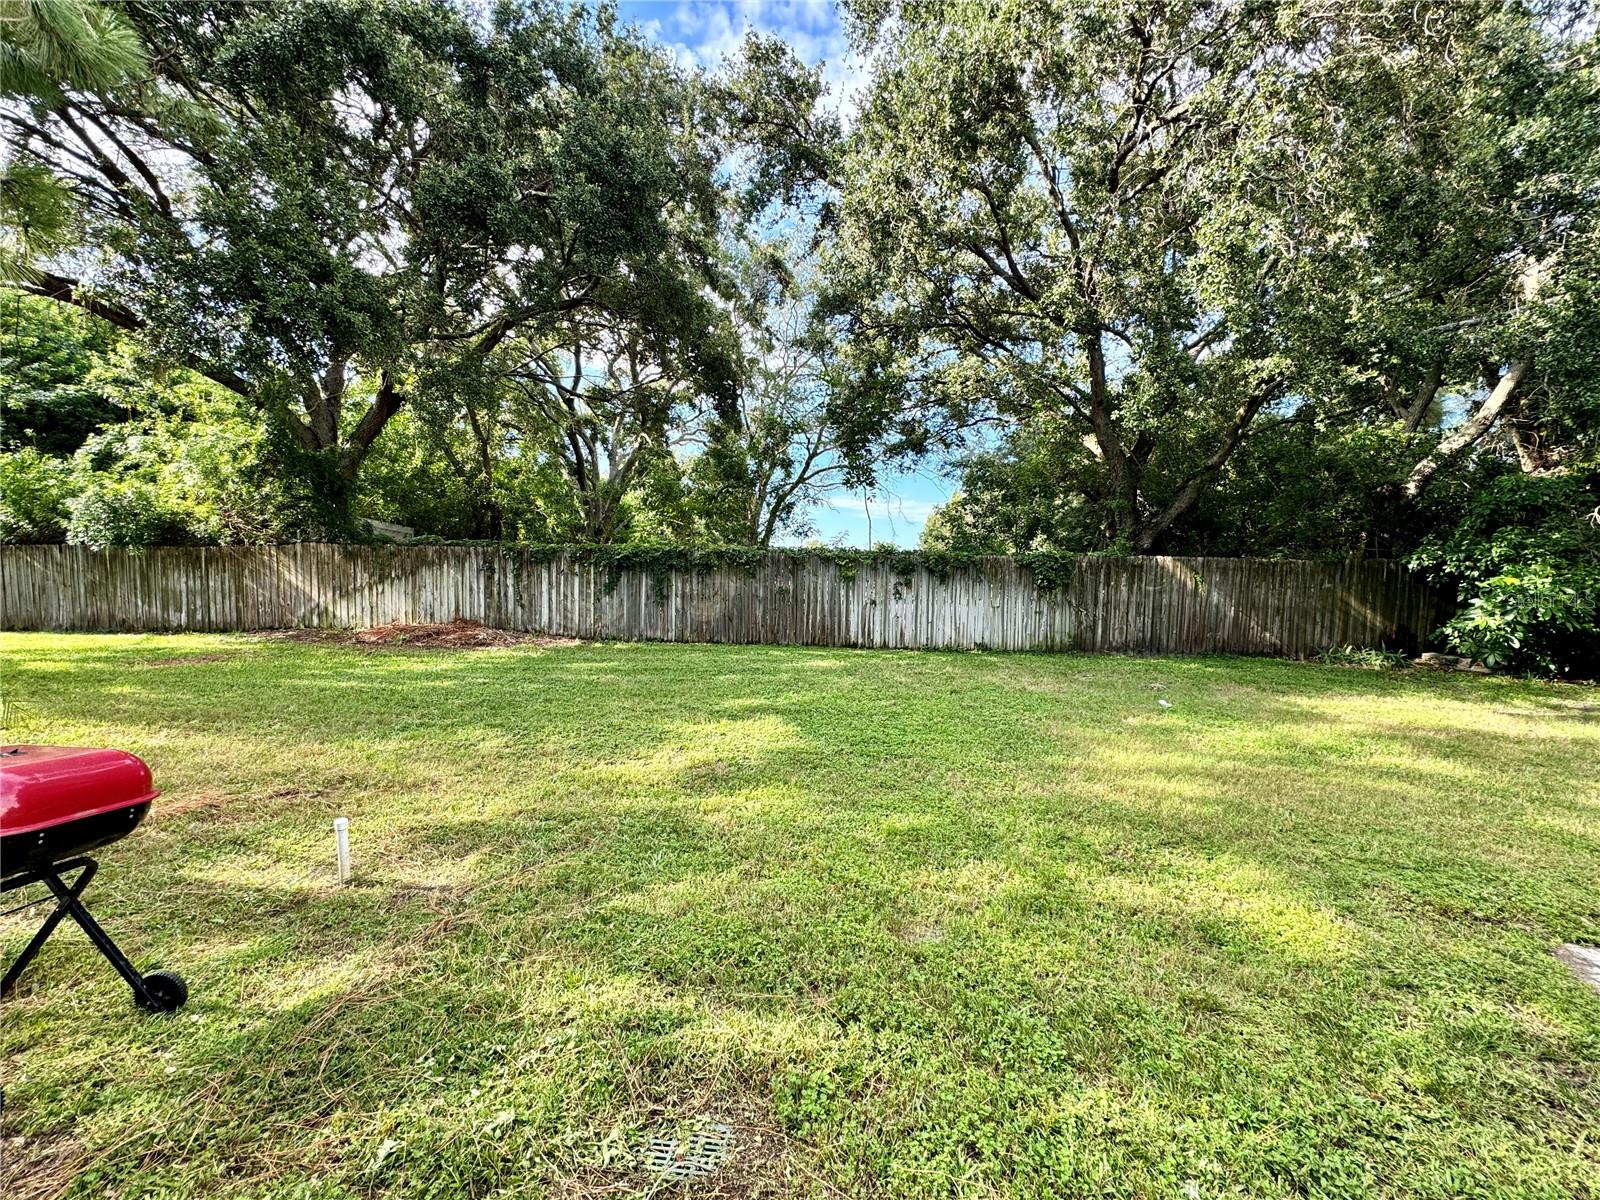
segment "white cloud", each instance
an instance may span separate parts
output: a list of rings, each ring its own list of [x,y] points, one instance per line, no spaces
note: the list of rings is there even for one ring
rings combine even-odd
[[[866,63],[852,52],[832,0],[723,0],[709,3],[681,0],[664,16],[641,19],[638,25],[651,37],[672,49],[681,63],[714,69],[739,49],[748,30],[779,37],[791,46],[799,59],[811,66],[821,64],[831,100],[847,114],[854,112],[867,77]]]

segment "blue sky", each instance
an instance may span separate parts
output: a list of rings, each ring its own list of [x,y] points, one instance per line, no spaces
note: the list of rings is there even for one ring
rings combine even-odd
[[[747,27],[785,39],[803,62],[821,66],[833,100],[842,100],[848,111],[863,79],[859,61],[852,57],[833,0],[623,0],[618,9],[623,20],[637,24],[646,35],[671,48],[684,64],[714,68],[741,45]],[[953,482],[943,476],[935,463],[927,463],[918,471],[887,475],[869,499],[860,492],[836,492],[807,514],[820,540],[864,547],[871,543],[890,541],[913,547],[931,508],[949,498]]]
[[[740,46],[747,28],[784,38],[804,62],[823,65],[824,77],[837,95],[851,92],[858,76],[833,0],[623,0],[618,9],[623,20],[635,23],[649,36],[675,50],[683,62],[712,68]]]

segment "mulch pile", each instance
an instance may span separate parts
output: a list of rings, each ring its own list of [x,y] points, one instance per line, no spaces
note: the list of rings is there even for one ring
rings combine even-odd
[[[262,632],[257,636],[299,642],[353,644],[378,648],[469,649],[527,646],[545,647],[578,644],[575,640],[494,628],[475,621],[458,618],[452,622],[435,624],[394,622],[354,632],[339,630],[301,628]]]
[[[362,644],[455,649],[505,647],[553,641],[534,634],[519,633],[490,627],[478,622],[459,618],[447,624],[417,624],[397,622],[372,627],[355,633],[352,640]]]

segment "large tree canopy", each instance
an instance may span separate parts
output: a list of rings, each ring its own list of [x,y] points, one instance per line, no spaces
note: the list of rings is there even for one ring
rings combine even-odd
[[[1591,23],[1563,5],[1368,4],[1337,7],[1316,29],[1322,58],[1284,134],[1310,164],[1299,206],[1324,285],[1308,295],[1310,337],[1299,350],[1309,393],[1331,408],[1398,424],[1416,448],[1400,480],[1403,496],[1415,500],[1442,466],[1502,431],[1525,471],[1549,470],[1600,444],[1600,309],[1594,302],[1600,259],[1600,78]],[[1445,412],[1461,421],[1437,436]]]
[[[880,64],[842,173],[844,231],[831,264],[858,372],[843,419],[865,440],[898,427],[908,444],[989,421],[1043,417],[1068,421],[1093,450],[1101,524],[1112,542],[1148,550],[1227,460],[1256,415],[1285,396],[1292,381],[1277,318],[1304,284],[1282,211],[1274,207],[1269,130],[1284,102],[1280,80],[1295,47],[1277,31],[1272,9],[1182,2],[1164,6],[1041,3],[991,8],[952,3],[909,5],[884,14],[862,9]]]
[[[878,66],[841,170],[842,230],[830,262],[837,327],[854,361],[835,409],[861,460],[878,447],[912,451],[1028,424],[1029,454],[1050,446],[1060,463],[1049,470],[1109,545],[1148,552],[1214,487],[1243,441],[1265,425],[1308,418],[1336,403],[1346,419],[1374,410],[1421,428],[1448,388],[1472,405],[1467,421],[1418,450],[1402,489],[1415,496],[1440,462],[1473,443],[1505,412],[1571,411],[1593,376],[1555,401],[1555,375],[1589,372],[1575,328],[1593,277],[1594,68],[1552,16],[1514,6],[1253,4],[1034,1],[998,6],[858,3],[854,13]],[[1560,370],[1539,376],[1527,343],[1550,339],[1554,324],[1568,349]]]
[[[484,23],[445,3],[168,4],[153,0],[117,10],[147,53],[149,68],[94,79],[57,67],[45,86],[12,87],[0,123],[16,161],[71,185],[88,232],[70,271],[36,268],[19,282],[29,290],[90,309],[276,416],[322,478],[336,519],[362,460],[406,395],[419,362],[488,355],[515,331],[560,325],[620,275],[648,279],[683,266],[669,251],[695,222],[715,219],[710,156],[681,128],[682,82],[660,54],[605,18],[551,5],[500,5]]]

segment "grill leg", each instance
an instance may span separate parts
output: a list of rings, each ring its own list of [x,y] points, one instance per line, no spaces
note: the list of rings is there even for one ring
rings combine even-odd
[[[97,872],[98,865],[93,859],[76,859],[58,865],[54,874],[48,875],[36,871],[8,882],[3,890],[12,890],[30,883],[44,881],[58,898],[58,904],[47,917],[28,944],[9,967],[0,983],[0,995],[9,994],[23,970],[27,967],[59,924],[68,914],[68,904],[60,899],[64,892],[75,902]],[[79,867],[83,870],[69,888],[61,879],[60,875]]]
[[[37,872],[33,879],[11,882],[10,887],[35,880],[44,882],[58,900],[57,906],[0,982],[0,993],[9,991],[19,976],[63,918],[70,916],[80,927],[99,951],[133,989],[136,1001],[143,1007],[159,1011],[163,1005],[152,993],[143,978],[81,902],[80,895],[97,870],[95,860],[84,858],[57,864],[53,870]],[[62,874],[82,866],[82,873],[69,885],[62,879]]]

